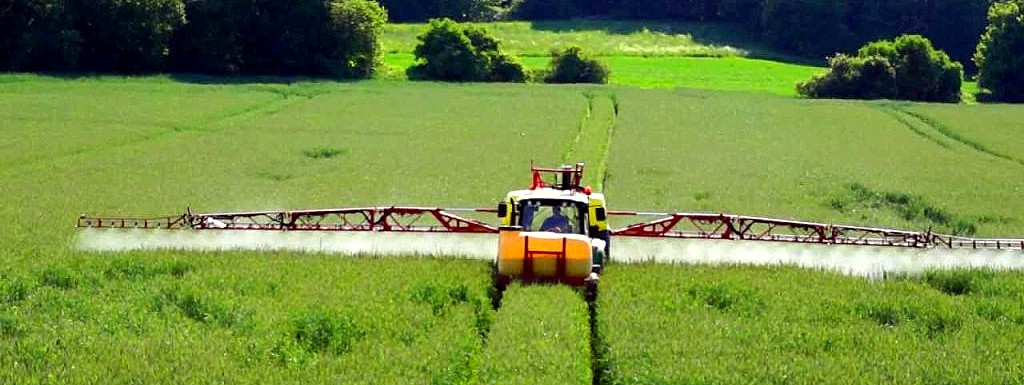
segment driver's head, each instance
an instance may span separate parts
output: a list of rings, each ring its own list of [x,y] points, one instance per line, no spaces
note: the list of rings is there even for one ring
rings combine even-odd
[[[560,207],[556,206],[554,206],[552,210],[553,210],[553,215],[560,215]]]

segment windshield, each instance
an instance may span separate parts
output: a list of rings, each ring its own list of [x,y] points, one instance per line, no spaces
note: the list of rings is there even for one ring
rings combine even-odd
[[[580,207],[577,203],[557,200],[530,200],[522,202],[520,209],[521,217],[520,225],[524,231],[544,231],[564,233],[584,234],[583,220]]]

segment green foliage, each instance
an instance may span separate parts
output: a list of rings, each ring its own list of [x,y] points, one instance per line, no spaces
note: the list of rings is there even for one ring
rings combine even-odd
[[[776,47],[809,56],[818,56],[849,49],[855,40],[844,21],[847,13],[847,1],[791,0],[767,0],[760,18],[763,39]]]
[[[419,63],[408,69],[410,79],[431,79],[447,81],[478,81],[523,82],[527,79],[521,65],[511,57],[500,51],[499,42],[488,34],[482,27],[464,26],[450,19],[432,19],[427,31],[417,37],[420,42],[413,52]]]
[[[872,42],[859,49],[858,55],[862,57],[878,56],[887,58],[895,67],[897,92],[898,98],[907,100],[945,102],[959,102],[961,85],[963,80],[963,68],[959,63],[953,62],[945,52],[935,49],[927,38],[919,35],[902,35],[891,41],[883,40]]]
[[[544,79],[545,82],[552,83],[593,83],[602,84],[607,83],[610,72],[605,64],[596,59],[588,57],[582,53],[582,49],[578,47],[571,47],[562,52],[552,52],[552,57],[550,67],[550,71]]]
[[[312,309],[300,315],[293,320],[294,337],[296,342],[305,349],[310,352],[320,353],[341,354],[348,352],[354,343],[365,336],[365,332],[350,318],[333,312],[321,309]]]
[[[399,22],[424,21],[435,18],[448,18],[463,21],[484,21],[493,19],[503,12],[500,6],[503,1],[497,0],[379,0],[382,6],[387,9],[392,20]]]
[[[566,286],[527,286],[513,285],[506,290],[492,330],[488,337],[483,353],[479,384],[592,384],[591,371],[589,309],[581,294]]]
[[[583,15],[585,13],[580,8],[580,0],[517,0],[512,2],[509,13],[512,18],[530,20],[550,20],[569,19]]]
[[[80,284],[82,280],[80,276],[74,272],[64,267],[51,267],[42,271],[40,278],[40,282],[42,285],[64,290],[68,290],[75,289]]]
[[[74,29],[80,34],[82,41],[78,62],[78,69],[90,71],[129,73],[162,71],[165,67],[169,43],[175,30],[185,22],[185,12],[182,0],[72,0],[70,6],[76,18]]]
[[[12,318],[0,314],[0,337],[9,338],[14,337],[18,337],[24,333],[24,327],[18,323],[18,321]]]
[[[163,289],[152,301],[154,310],[161,311],[168,305],[178,309],[185,317],[201,323],[218,325],[228,328],[241,326],[246,322],[249,315],[247,311],[239,307],[226,304],[210,296],[177,286]]]
[[[979,230],[974,222],[948,212],[927,202],[922,196],[904,193],[875,191],[859,183],[851,183],[848,187],[851,196],[843,198],[834,198],[830,203],[832,208],[841,212],[850,212],[860,210],[889,210],[895,213],[902,219],[909,222],[923,222],[930,226],[940,226],[942,231],[946,231],[955,235],[972,236]]]
[[[0,25],[4,25],[4,33],[0,35],[0,70],[9,71],[24,71],[37,70],[44,71],[72,69],[76,66],[82,41],[80,33],[72,28],[73,17],[66,2],[57,0],[2,0],[0,4]]]
[[[951,61],[945,53],[934,49],[929,40],[919,35],[903,35],[891,41],[884,40],[872,42],[859,49],[857,57],[837,55],[829,59],[829,72],[797,85],[799,94],[811,97],[874,99],[886,98],[925,101],[956,102],[960,100],[963,70],[961,65]]]
[[[174,30],[184,23],[184,6],[181,0],[80,0],[58,1],[7,0],[0,3],[0,16],[6,28],[11,27],[0,40],[0,68],[20,71],[43,70],[139,73],[160,71],[165,68],[168,44]]]
[[[1015,280],[1022,275],[1018,272],[930,272],[917,276],[877,281],[788,267],[704,266],[674,266],[659,264],[609,266],[603,276],[598,301],[598,326],[604,346],[602,383],[776,383],[809,384],[832,383],[869,384],[880,382],[914,384],[924,377],[944,384],[977,381],[996,383],[1016,380],[1018,361],[1024,358],[1017,341],[1007,341],[1005,337],[1024,331],[1024,325],[1013,322],[1019,313],[1012,304],[1024,290]],[[711,306],[694,301],[687,286],[708,293],[753,293],[759,304],[755,313],[734,311],[741,302],[714,301],[732,306]],[[993,292],[970,291],[955,297],[931,288],[936,276],[971,276],[973,288],[983,287]],[[960,352],[954,362],[948,357],[951,351]],[[732,295],[719,294],[710,298],[736,298]],[[856,376],[850,377],[850,367],[859,368]]]
[[[978,44],[974,59],[979,69],[978,78],[979,86],[991,92],[994,100],[1013,102],[1024,102],[1024,72],[1021,67],[1024,62],[1024,0],[1007,0],[993,3],[988,14],[988,25]]]
[[[123,279],[135,281],[139,281],[151,279],[163,275],[168,275],[177,278],[181,278],[193,269],[193,265],[185,261],[174,261],[158,263],[149,262],[137,259],[126,258],[114,260],[111,264],[104,272],[104,276],[108,279]]]
[[[23,278],[15,277],[6,278],[0,279],[0,303],[4,303],[9,304],[25,300],[28,296],[30,289],[29,285]]]
[[[797,92],[804,96],[815,98],[881,99],[887,99],[896,97],[896,74],[895,69],[887,59],[879,56],[859,57],[851,57],[841,53],[829,58],[829,70],[826,74],[817,75],[805,82],[797,83]]]
[[[331,63],[337,63],[329,66],[339,66],[331,73],[344,78],[367,78],[372,75],[378,63],[380,52],[379,38],[388,19],[387,11],[372,0],[345,0],[331,2],[329,6],[330,20],[330,33],[328,41],[333,41],[332,48],[328,48],[329,52],[324,59]]]
[[[923,278],[924,282],[937,290],[950,295],[965,295],[974,293],[978,291],[987,283],[993,280],[993,275],[991,271],[975,270],[939,270],[926,272]]]
[[[187,11],[189,22],[176,34],[172,48],[174,68],[179,71],[230,74],[308,75],[341,78],[365,78],[372,75],[379,53],[378,37],[387,18],[386,12],[375,2],[368,0],[340,0],[336,1],[306,0],[295,2],[264,2],[252,0],[198,0],[189,3]]]
[[[336,148],[320,147],[303,151],[304,156],[311,159],[327,159],[336,157],[345,154],[347,151],[343,149]]]

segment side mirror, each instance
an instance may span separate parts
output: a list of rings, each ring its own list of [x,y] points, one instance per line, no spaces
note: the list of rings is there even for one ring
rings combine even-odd
[[[607,219],[607,215],[606,211],[604,207],[600,207],[595,209],[595,214],[596,220],[602,222],[606,220]]]
[[[508,214],[508,203],[502,202],[503,203],[499,203],[497,210],[497,214],[499,218],[505,218]]]

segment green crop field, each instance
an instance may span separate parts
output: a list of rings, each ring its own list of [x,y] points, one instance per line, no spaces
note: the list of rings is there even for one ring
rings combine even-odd
[[[602,283],[599,320],[605,371],[603,380],[617,384],[693,383],[902,384],[935,383],[1014,383],[1024,370],[1024,312],[1020,306],[1024,296],[1021,274],[992,274],[981,270],[931,274],[918,278],[879,282],[788,268],[708,267],[673,267],[661,265],[613,266]]]
[[[56,77],[0,74],[0,259],[0,383],[466,383],[591,383],[594,374],[604,383],[710,382],[875,383],[1013,383],[1021,378],[1022,293],[1020,273],[982,271],[875,281],[792,268],[730,268],[613,265],[605,273],[595,309],[599,335],[591,339],[587,304],[578,293],[561,286],[512,286],[494,309],[488,261],[417,258],[353,258],[285,252],[231,251],[209,252],[166,251],[88,252],[78,249],[74,219],[80,214],[175,215],[190,207],[197,211],[287,209],[395,204],[490,207],[509,190],[529,184],[528,163],[587,162],[587,182],[604,188],[612,209],[709,210],[942,230],[971,225],[978,235],[1024,235],[1022,164],[1017,161],[1024,110],[1010,105],[944,106],[882,102],[812,101],[761,93],[696,90],[643,90],[630,87],[412,83],[391,81],[267,83],[175,77]]]
[[[940,134],[943,126],[955,127],[977,119],[991,119],[988,124],[1004,123],[991,129],[975,124],[979,143],[1001,132],[1007,137],[1024,132],[1020,123],[1011,123],[998,117],[1024,116],[1021,106],[1004,105],[983,107],[991,114],[981,118],[981,108],[969,107],[917,105],[902,107],[880,102],[856,102],[817,100],[795,100],[746,94],[693,91],[661,92],[624,90],[617,93],[620,107],[609,162],[609,192],[643,186],[645,194],[612,195],[610,204],[656,210],[708,210],[922,229],[934,226],[935,230],[949,232],[961,221],[984,235],[1015,235],[1024,227],[1024,202],[1018,198],[1024,189],[1024,180],[1010,176],[1024,172],[1021,162],[1000,157]],[[946,112],[924,120],[903,111]],[[1008,146],[989,139],[993,148]],[[925,211],[946,214],[931,217]]]

